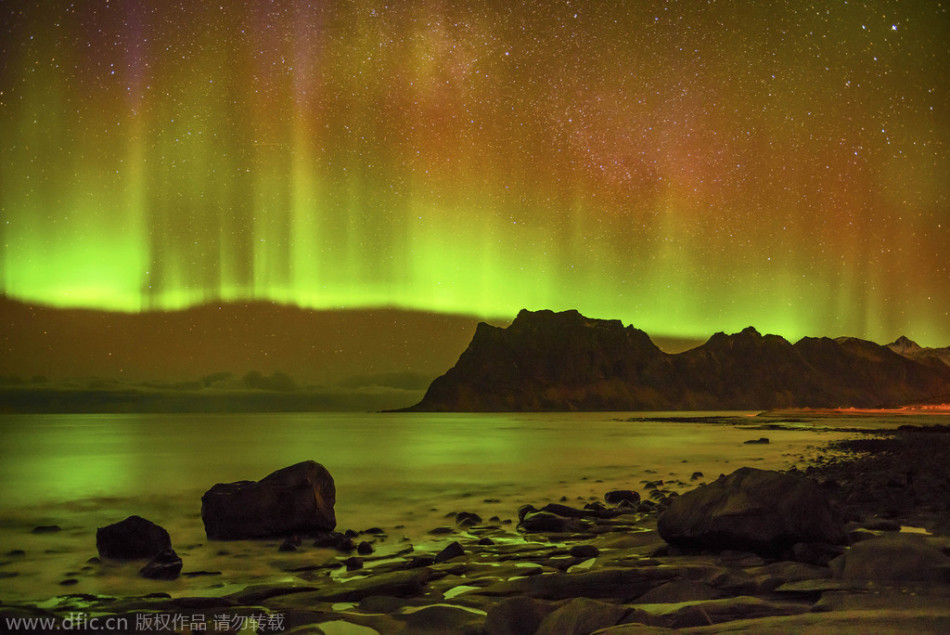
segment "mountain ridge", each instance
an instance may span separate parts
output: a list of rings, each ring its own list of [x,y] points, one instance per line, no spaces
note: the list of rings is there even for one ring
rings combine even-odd
[[[779,335],[761,334],[752,326],[730,336],[720,331],[696,348],[673,354],[662,352],[645,332],[617,321],[588,318],[575,311],[521,311],[507,329],[480,323],[471,342],[454,366],[433,381],[422,400],[407,411],[736,410],[799,407],[876,407],[950,400],[950,364],[942,364],[935,355],[923,361],[902,355],[889,347],[856,338],[805,337],[793,344]]]

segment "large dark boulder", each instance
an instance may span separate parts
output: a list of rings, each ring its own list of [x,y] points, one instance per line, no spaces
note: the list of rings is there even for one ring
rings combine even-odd
[[[119,522],[97,529],[96,540],[98,553],[102,557],[117,559],[130,559],[151,558],[164,551],[172,548],[170,537],[167,531],[158,525],[139,516],[133,515]]]
[[[816,543],[843,544],[846,540],[842,523],[832,510],[817,484],[807,478],[776,472],[744,467],[707,485],[698,488],[673,499],[669,507],[658,519],[658,530],[662,538],[671,544],[687,548],[751,550],[761,554],[776,555],[786,552],[796,543]]]
[[[326,532],[335,529],[335,485],[332,477],[325,467],[313,461],[306,461],[279,470],[258,481],[243,481],[215,485],[202,496],[202,518],[207,536],[211,539],[238,539],[276,537],[297,533]]]

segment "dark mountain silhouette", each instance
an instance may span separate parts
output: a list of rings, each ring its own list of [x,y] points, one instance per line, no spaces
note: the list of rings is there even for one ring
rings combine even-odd
[[[851,338],[804,338],[794,345],[777,335],[760,335],[753,327],[731,335],[718,332],[702,345],[678,354],[666,354],[654,345],[646,333],[615,320],[588,319],[577,312],[522,311],[507,329],[479,323],[473,339],[454,367],[433,381],[421,402],[407,409],[411,411],[666,410],[763,409],[789,407],[879,407],[950,400],[950,366],[918,361],[872,342]]]

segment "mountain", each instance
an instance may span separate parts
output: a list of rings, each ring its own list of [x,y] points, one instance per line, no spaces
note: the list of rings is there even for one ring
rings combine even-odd
[[[950,399],[950,367],[921,362],[874,343],[853,338],[805,338],[794,344],[776,335],[762,335],[751,327],[735,334],[717,333],[701,346],[676,354],[668,354],[656,347],[646,333],[618,321],[586,318],[576,311],[522,311],[507,329],[479,323],[472,340],[453,368],[433,381],[422,400],[408,411],[516,411],[697,410],[760,409],[787,407],[875,407],[916,403],[931,403]]]
[[[942,348],[936,348],[922,347],[905,336],[902,336],[893,342],[887,345],[891,350],[901,355],[923,363],[950,366],[950,347]]]

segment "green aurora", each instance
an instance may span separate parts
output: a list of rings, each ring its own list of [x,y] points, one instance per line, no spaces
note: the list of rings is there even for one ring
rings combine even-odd
[[[322,309],[386,306],[489,317],[512,316],[521,308],[577,309],[589,316],[623,319],[652,334],[691,337],[750,326],[794,339],[806,335],[851,335],[888,342],[904,332],[926,346],[950,345],[950,165],[948,8],[941,2],[452,2],[432,1],[325,3],[295,2],[12,2],[3,3],[0,54],[0,292],[17,299],[55,306],[129,311],[172,310],[209,302],[255,299]]]

